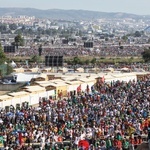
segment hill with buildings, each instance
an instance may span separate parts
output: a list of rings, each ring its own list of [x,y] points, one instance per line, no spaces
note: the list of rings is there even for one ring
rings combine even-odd
[[[114,13],[92,11],[84,10],[71,10],[53,9],[43,10],[32,8],[0,8],[0,16],[4,16],[8,15],[15,16],[15,17],[19,15],[36,16],[34,17],[41,18],[57,19],[74,20],[91,20],[103,18],[109,18],[111,19],[116,18],[120,19],[127,18],[139,19],[150,18],[150,16],[142,16],[133,14],[121,13],[120,12]]]

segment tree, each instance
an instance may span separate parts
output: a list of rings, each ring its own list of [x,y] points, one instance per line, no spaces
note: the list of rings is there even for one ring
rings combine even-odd
[[[143,53],[142,51],[142,56],[145,62],[150,62],[150,47],[149,49],[145,49]]]
[[[137,31],[134,33],[135,38],[136,37],[141,37],[142,33],[143,32]]]
[[[17,25],[14,23],[9,25],[10,30],[16,30],[17,29]]]
[[[42,52],[42,45],[40,45],[38,51],[39,49],[39,56],[41,56]]]
[[[74,57],[73,60],[73,64],[75,65],[80,63],[80,58],[78,57]]]
[[[106,36],[105,41],[109,41],[109,38],[107,37]]]
[[[97,65],[97,60],[98,59],[94,58],[91,60],[91,64],[95,67],[96,63]]]
[[[4,63],[6,60],[7,59],[3,51],[3,49],[1,45],[1,42],[0,45],[0,65]]]
[[[89,65],[90,61],[89,59],[86,59],[85,62],[86,65]]]
[[[36,55],[35,55],[31,57],[30,61],[38,63],[40,61],[40,57]]]
[[[0,31],[3,32],[1,33],[6,32],[7,28],[6,24],[0,24]]]
[[[128,36],[127,35],[123,35],[125,36],[122,36],[122,40],[127,41],[128,40]]]
[[[96,61],[96,58],[93,58],[91,61],[91,63],[95,65]]]
[[[7,64],[7,75],[11,74],[13,71],[13,70],[12,66],[11,66]]]
[[[120,45],[120,49],[123,49],[125,47],[121,46]]]
[[[18,34],[15,38],[14,40],[16,45],[19,46],[23,46],[24,44],[24,40],[20,34]]]

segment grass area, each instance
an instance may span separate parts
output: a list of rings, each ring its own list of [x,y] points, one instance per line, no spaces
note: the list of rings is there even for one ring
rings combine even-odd
[[[143,57],[99,57],[85,56],[79,56],[78,58],[83,61],[86,61],[87,59],[91,61],[93,58],[96,58],[97,62],[100,63],[127,63],[142,62],[140,63],[144,62],[142,58]],[[66,57],[65,59],[66,61],[69,60],[73,60],[74,57]]]
[[[139,57],[122,57],[124,58],[120,57],[116,57],[118,58],[101,58],[97,61],[103,63],[130,63],[141,62],[142,64],[143,60],[143,59]]]
[[[140,63],[144,62],[142,58],[143,57],[131,57],[133,56],[129,57],[104,57],[88,56],[76,56],[82,61],[90,60],[88,61],[90,61],[94,58],[96,58],[97,62],[100,63],[127,63],[142,62]],[[11,57],[11,60],[14,60],[16,62],[25,62],[25,60],[29,60],[32,58],[30,57]],[[71,56],[69,57],[64,57],[64,62],[68,61],[70,60],[71,62],[74,58],[74,55],[73,57]],[[40,62],[44,62],[45,60],[44,56],[43,58],[42,56],[40,59]]]

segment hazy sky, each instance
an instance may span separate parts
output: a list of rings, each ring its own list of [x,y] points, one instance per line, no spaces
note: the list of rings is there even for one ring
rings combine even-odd
[[[137,14],[146,15],[150,15],[150,10],[149,8],[150,4],[150,0],[0,0],[0,7],[26,7],[42,9],[52,9],[56,8],[61,9],[76,9],[91,10],[107,12],[124,12]]]

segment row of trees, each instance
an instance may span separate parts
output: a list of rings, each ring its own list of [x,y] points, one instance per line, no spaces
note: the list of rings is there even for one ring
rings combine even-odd
[[[69,59],[65,60],[66,63],[70,65],[78,65],[76,64],[83,65],[89,65],[90,64],[95,65],[99,63],[99,60],[98,62],[96,58],[89,59],[87,58],[74,57],[73,59]],[[144,62],[149,63],[150,61],[150,47],[149,49],[145,49],[143,53],[141,54],[144,61]],[[133,60],[132,56],[131,59]],[[114,62],[115,64],[115,59]],[[133,61],[129,62],[130,63]]]
[[[14,23],[12,24],[8,24],[10,25],[6,24],[0,23],[0,31],[2,34],[6,34],[10,33],[10,35],[13,31],[14,34],[21,34],[21,33],[25,35],[48,35],[52,36],[61,35],[59,36],[64,35],[62,36],[67,37],[73,34],[74,33],[75,33],[80,36],[82,35],[82,31],[80,30],[79,29],[77,33],[76,27],[72,27],[61,29],[63,28],[53,29],[45,29],[41,27],[36,28],[32,27],[27,27],[24,25],[18,25]]]
[[[145,34],[144,31],[134,31],[136,32],[132,33],[122,36],[122,40],[127,41],[130,36],[135,37],[140,37],[144,35]]]
[[[10,33],[12,33],[12,29],[14,31],[15,29],[16,31],[18,27],[15,23],[11,24],[8,24],[10,25],[6,24],[0,23],[0,32],[3,34],[7,33],[5,34]]]
[[[6,56],[3,51],[3,49],[1,45],[1,42],[0,44],[0,65],[5,63],[6,59],[7,60]]]
[[[95,65],[97,60],[95,59],[97,58],[87,59],[89,58],[85,59],[77,57],[72,58],[74,59],[69,59],[65,60],[66,63],[70,65],[78,65],[76,64],[83,65],[87,65],[91,64]]]

